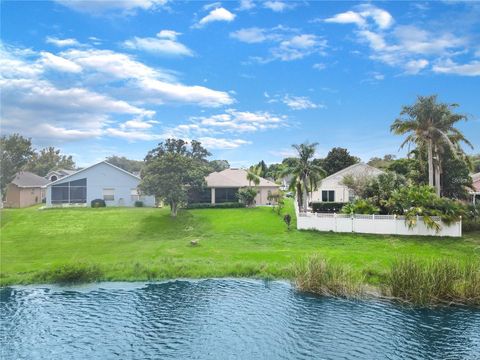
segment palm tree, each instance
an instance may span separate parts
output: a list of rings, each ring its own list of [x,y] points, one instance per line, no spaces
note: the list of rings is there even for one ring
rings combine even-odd
[[[400,147],[402,148],[406,145],[415,144],[417,148],[426,148],[428,161],[428,182],[431,187],[435,186],[438,196],[441,192],[440,175],[441,177],[441,155],[446,145],[452,149],[454,154],[458,154],[461,150],[460,143],[463,142],[471,146],[471,145],[461,132],[453,126],[461,120],[467,120],[466,115],[456,114],[451,111],[459,105],[453,104],[437,103],[437,95],[427,96],[428,97],[419,96],[416,103],[411,106],[403,106],[400,116],[406,116],[406,118],[397,118],[391,126],[391,131],[399,135],[408,134],[406,138]]]
[[[249,187],[251,187],[252,180],[257,187],[259,185],[260,181],[260,179],[258,175],[251,171],[248,171],[246,177],[249,182]]]
[[[325,171],[313,162],[313,158],[315,154],[317,143],[310,144],[308,143],[304,143],[299,145],[291,145],[297,152],[297,157],[289,158],[286,162],[286,167],[284,171],[284,175],[292,175],[292,179],[291,186],[294,187],[297,193],[297,199],[302,206],[303,210],[307,212],[308,202],[308,195],[309,187],[311,191],[315,190],[321,180],[325,175]]]

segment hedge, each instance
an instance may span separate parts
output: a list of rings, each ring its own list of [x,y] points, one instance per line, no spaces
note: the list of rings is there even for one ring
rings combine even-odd
[[[346,203],[330,202],[314,202],[310,204],[313,212],[332,213],[339,213],[345,204]]]
[[[246,206],[245,205],[239,202],[227,202],[225,203],[214,204],[208,203],[194,203],[188,204],[186,208],[189,209],[197,209],[218,208],[243,208]]]

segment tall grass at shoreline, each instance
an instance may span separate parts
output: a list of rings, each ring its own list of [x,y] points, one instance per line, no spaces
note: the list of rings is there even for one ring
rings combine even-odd
[[[440,259],[425,261],[420,261],[411,257],[397,259],[392,265],[387,282],[386,294],[391,296],[396,299],[421,306],[439,304],[453,304],[480,305],[480,261],[477,259],[470,259],[463,263],[459,261],[448,259]]]
[[[324,258],[318,255],[313,255],[303,262],[297,264],[294,268],[295,280],[295,284],[298,290],[327,296],[350,297],[356,297],[362,295],[362,285],[363,281],[354,275],[354,274],[348,267],[331,263]]]

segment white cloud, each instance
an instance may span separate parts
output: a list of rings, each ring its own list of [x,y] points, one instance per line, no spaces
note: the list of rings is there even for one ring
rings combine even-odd
[[[200,137],[198,139],[206,149],[234,149],[247,144],[251,144],[251,142],[246,140],[240,139],[231,139],[207,137]]]
[[[319,70],[323,70],[327,67],[326,64],[322,63],[316,63],[311,67],[314,69]]]
[[[177,36],[181,34],[170,30],[163,30],[158,33],[156,38],[150,37],[145,38],[137,37],[128,40],[123,43],[124,47],[131,49],[140,50],[159,55],[174,56],[194,56],[193,51],[181,43],[176,40]]]
[[[226,9],[222,7],[218,7],[210,11],[210,13],[204,17],[197,23],[192,27],[196,28],[200,28],[203,27],[209,23],[214,22],[222,21],[226,22],[230,22],[234,20],[236,16],[236,15],[232,13]]]
[[[289,107],[290,109],[295,110],[315,109],[316,108],[326,108],[324,107],[326,106],[313,103],[308,97],[301,96],[297,96],[285,95],[281,101]]]
[[[344,24],[351,23],[363,28],[368,24],[369,20],[373,20],[373,23],[381,29],[386,29],[392,26],[394,22],[393,17],[386,11],[382,9],[376,7],[372,5],[367,4],[365,5],[361,5],[357,7],[358,11],[349,11],[342,13],[337,14],[332,17],[323,20],[328,23],[335,23]]]
[[[48,36],[45,41],[46,41],[46,43],[52,44],[58,47],[68,47],[77,46],[81,44],[75,39],[71,38],[61,39],[54,37],[52,37]]]
[[[416,60],[411,60],[406,63],[404,67],[407,74],[416,74],[418,73],[426,67],[428,66],[429,62],[428,60],[424,59],[420,59]]]
[[[256,6],[253,0],[240,0],[240,4],[237,10],[241,11],[250,10],[256,7]]]
[[[271,10],[275,12],[282,12],[286,10],[294,8],[297,5],[293,3],[288,3],[283,1],[273,0],[268,0],[270,1],[265,1],[263,4],[264,7]]]
[[[254,27],[250,28],[246,28],[230,33],[230,37],[243,42],[248,43],[260,43],[271,39],[271,35],[267,33],[265,29]]]
[[[449,59],[446,60],[441,62],[433,66],[432,70],[436,73],[448,74],[452,74],[466,76],[480,76],[480,61],[475,60],[465,64],[458,64]]]
[[[0,61],[2,97],[2,106],[1,119],[3,131],[20,133],[50,142],[59,141],[68,141],[108,135],[133,140],[141,140],[156,139],[160,136],[153,133],[155,111],[147,109],[148,105],[180,102],[212,107],[231,104],[233,100],[227,92],[217,91],[201,86],[190,86],[182,84],[172,77],[167,80],[159,70],[146,66],[127,55],[107,50],[85,49],[71,49],[57,54],[15,48],[2,43]],[[58,77],[51,73],[52,70],[67,72],[73,79],[68,83],[76,85],[63,87],[57,84]],[[102,89],[105,93],[100,93],[97,89]]]
[[[98,15],[112,11],[120,11],[124,14],[131,14],[135,9],[150,10],[164,6],[167,2],[167,0],[97,0],[54,0],[58,3],[76,11]]]
[[[69,60],[59,56],[53,54],[48,52],[41,52],[40,54],[41,58],[40,62],[42,63],[44,67],[52,69],[61,72],[78,73],[82,71],[82,67],[75,63]]]
[[[106,81],[113,81],[112,77],[119,79],[130,80],[128,96],[134,96],[139,101],[161,104],[172,102],[191,103],[207,107],[214,107],[232,104],[233,100],[230,95],[226,92],[214,90],[201,86],[190,86],[179,83],[176,79],[169,74],[147,66],[133,59],[128,55],[114,52],[109,50],[101,50],[92,49],[88,50],[72,50],[62,53],[64,57],[97,74],[102,74],[107,75],[101,80]]]
[[[372,52],[370,58],[392,66],[401,68],[405,74],[415,75],[428,69],[429,65],[433,63],[439,63],[443,59],[450,59],[459,54],[470,53],[468,37],[459,37],[450,32],[439,30],[429,31],[414,25],[400,25],[393,27],[394,19],[388,12],[371,5],[361,5],[356,7],[354,11],[348,11],[334,16],[325,20],[326,22],[347,23],[355,23],[358,28],[355,33],[359,42],[368,44]],[[437,65],[434,72],[448,72],[457,74],[474,76],[476,67],[475,62],[464,64]]]
[[[344,24],[351,23],[355,24],[359,26],[364,26],[365,22],[365,18],[358,13],[353,11],[348,11],[346,12],[337,14],[332,17],[325,19],[325,22],[330,23],[335,23]]]
[[[260,63],[267,63],[274,60],[289,61],[301,59],[315,53],[324,55],[324,50],[327,46],[328,41],[313,34],[302,34],[296,29],[280,26],[269,29],[253,27],[241,29],[237,31],[230,33],[230,36],[235,39],[250,44],[269,41],[276,45],[269,49],[270,56],[266,57],[252,57],[251,59]]]
[[[327,45],[327,40],[318,38],[316,35],[310,34],[300,34],[302,35],[297,35],[287,40],[282,41],[277,48],[272,49],[272,53],[274,57],[279,59],[283,61],[290,61],[304,58],[305,57],[314,53],[318,53],[323,54],[323,50]]]

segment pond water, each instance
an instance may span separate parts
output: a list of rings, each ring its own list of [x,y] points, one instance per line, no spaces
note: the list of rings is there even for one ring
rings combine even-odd
[[[92,285],[66,287],[48,286],[10,287],[1,289],[1,359],[268,359],[480,359],[480,310],[469,308],[411,309],[376,300],[360,301],[316,297],[298,293],[287,282],[223,279],[197,280],[182,280],[158,283],[103,283]]]

